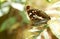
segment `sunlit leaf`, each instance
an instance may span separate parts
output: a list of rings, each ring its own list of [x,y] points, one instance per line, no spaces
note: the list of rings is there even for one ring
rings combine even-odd
[[[24,10],[24,5],[17,3],[11,3],[11,6],[16,9],[22,11]]]
[[[5,0],[0,0],[1,3],[7,1]]]
[[[47,0],[47,2],[51,2],[53,0]]]

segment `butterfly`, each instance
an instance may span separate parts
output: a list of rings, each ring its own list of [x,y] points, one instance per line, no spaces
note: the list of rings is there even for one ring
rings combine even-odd
[[[32,22],[33,27],[34,26],[44,24],[48,24],[46,23],[50,20],[50,16],[47,15],[44,11],[37,9],[34,8],[30,8],[30,6],[27,6],[26,9],[29,17]]]

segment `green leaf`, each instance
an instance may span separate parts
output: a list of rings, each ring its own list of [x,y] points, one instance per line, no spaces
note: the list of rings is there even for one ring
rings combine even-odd
[[[1,32],[7,29],[8,28],[10,28],[15,22],[16,24],[16,18],[15,17],[11,17],[9,18],[3,22],[1,26],[0,31]]]
[[[47,0],[47,2],[51,2],[53,0]]]
[[[0,0],[1,3],[7,1],[5,0]]]
[[[20,14],[21,15],[23,20],[22,21],[27,24],[31,23],[30,22],[30,20],[27,13],[25,11],[21,11]]]

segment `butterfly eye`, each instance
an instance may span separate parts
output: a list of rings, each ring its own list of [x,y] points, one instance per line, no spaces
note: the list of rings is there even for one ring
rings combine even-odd
[[[30,6],[26,6],[26,10],[30,9]]]

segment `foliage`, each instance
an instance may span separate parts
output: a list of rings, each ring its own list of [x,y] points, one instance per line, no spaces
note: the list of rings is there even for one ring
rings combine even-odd
[[[19,10],[19,14],[20,14],[23,20],[22,19],[23,24],[26,23],[24,24],[29,24],[30,20],[29,22],[29,18],[27,14],[24,9],[26,1],[27,0],[23,1],[25,0],[12,0],[14,1],[10,0],[11,1],[6,0],[6,2],[3,0],[1,2],[0,0],[1,4],[0,12],[1,16],[0,17],[4,16],[4,15],[8,14],[9,16],[7,17],[10,17],[6,19],[8,20],[6,20],[1,24],[0,25],[1,25],[0,29],[1,27],[0,31],[3,31],[7,29],[7,27],[11,27],[15,22],[16,24],[16,19],[18,19],[14,16],[13,18],[12,16],[7,13],[11,13],[10,12],[12,13],[12,11],[10,11],[10,6],[18,10]],[[17,6],[18,7],[15,6],[16,4]],[[4,3],[3,4],[3,2],[4,2]],[[10,3],[9,4],[9,2],[10,2]],[[22,7],[22,5],[23,5],[23,6]],[[22,11],[21,12],[21,10],[22,10]],[[2,15],[2,13],[3,13],[3,14]],[[3,18],[2,17],[2,19],[3,19]]]
[[[15,22],[16,24],[16,18],[15,17],[11,17],[9,18],[2,23],[0,28],[0,32],[1,32],[7,29],[8,28],[10,28]]]
[[[50,5],[50,3],[52,4],[57,1],[56,0],[42,0],[41,5],[38,6],[38,5],[35,5],[35,2],[38,2],[34,0],[28,0],[26,1],[26,0],[10,0],[10,1],[9,0],[0,0],[0,4],[1,6],[0,6],[0,17],[1,19],[0,20],[3,19],[4,21],[1,22],[1,24],[0,24],[0,32],[2,32],[5,31],[7,29],[8,31],[10,29],[14,30],[14,28],[12,29],[12,27],[15,27],[13,26],[17,22],[17,18],[19,18],[22,17],[22,20],[19,19],[21,22],[19,22],[19,26],[21,27],[21,26],[25,27],[24,24],[29,25],[30,24],[30,18],[28,16],[27,12],[26,12],[25,7],[26,7],[26,5],[31,5],[33,8],[38,8],[39,9],[45,10],[48,5]],[[44,31],[44,29],[48,28],[48,25],[46,24],[43,28],[44,28],[43,30],[36,31],[38,33],[38,35],[35,36],[36,35],[32,36],[33,39],[36,39],[37,38],[37,36],[39,36],[39,34]],[[13,7],[13,9],[17,9],[15,11],[18,11],[18,12],[16,12],[16,13],[18,13],[18,14],[15,14],[15,12],[12,10],[12,11],[10,11],[10,8]],[[5,15],[9,15],[8,18],[6,18],[6,21],[3,16],[5,16]],[[60,35],[58,34],[57,37],[60,38]],[[13,15],[12,14],[15,14],[15,16]],[[29,35],[30,35],[31,33],[29,34],[29,32],[28,32]],[[26,31],[24,33],[27,33]],[[44,5],[44,3],[46,4]],[[11,13],[13,13],[11,14]],[[18,16],[18,15],[20,15]],[[19,17],[19,16],[21,16]],[[20,24],[22,24],[20,25]],[[27,35],[27,36],[29,36]],[[51,6],[50,6],[51,7]],[[17,17],[16,16],[17,16]],[[38,26],[37,26],[38,27]],[[52,29],[51,29],[52,30]],[[56,33],[55,33],[56,34]],[[59,35],[59,36],[58,35]]]

